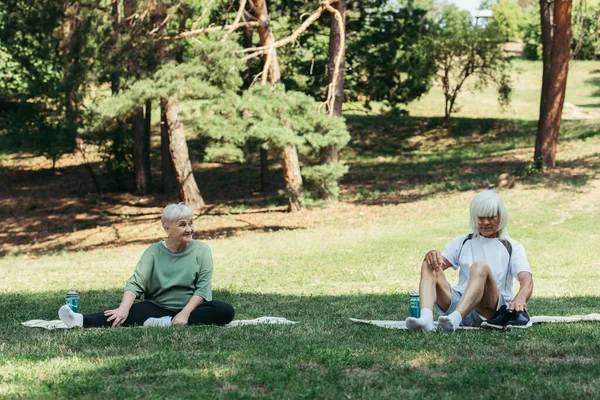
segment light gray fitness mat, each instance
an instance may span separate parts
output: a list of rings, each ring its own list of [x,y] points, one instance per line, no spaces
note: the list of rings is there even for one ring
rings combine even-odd
[[[295,324],[295,321],[291,321],[281,317],[267,317],[261,317],[249,320],[235,320],[224,326],[225,327],[234,327],[252,325],[275,324],[280,325]],[[30,320],[20,323],[24,326],[28,327],[41,328],[49,330],[58,329],[67,329],[67,326],[60,320]]]
[[[531,319],[532,324],[545,323],[566,323],[581,322],[600,321],[600,314],[596,313],[592,313],[594,314],[567,316],[532,316]],[[400,329],[407,330],[406,323],[405,321],[379,320],[366,320],[350,318],[351,321],[357,323],[368,324],[390,329]],[[467,330],[478,330],[481,328],[475,327],[461,327],[458,329]],[[433,323],[437,328],[437,321]]]

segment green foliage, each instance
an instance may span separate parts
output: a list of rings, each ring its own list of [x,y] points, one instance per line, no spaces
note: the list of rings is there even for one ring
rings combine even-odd
[[[215,100],[225,91],[235,90],[242,84],[239,71],[243,64],[240,60],[234,57],[233,53],[237,46],[234,42],[201,41],[197,43],[191,50],[191,58],[184,63],[180,64],[173,62],[165,64],[151,77],[137,80],[117,95],[108,97],[104,96],[97,99],[88,110],[91,115],[89,129],[93,131],[101,129],[106,123],[117,117],[126,118],[147,100],[154,100],[174,95],[183,100],[189,99],[200,100]]]
[[[574,58],[582,60],[593,60],[598,58],[600,54],[600,3],[592,1],[581,0],[573,2],[572,23],[572,34],[571,51],[578,50]],[[542,57],[543,46],[541,40],[541,25],[539,11],[539,7],[531,7],[526,11],[521,28],[525,45],[524,52],[525,58],[532,60],[540,60]]]
[[[0,120],[6,132],[7,139],[13,148],[17,148],[23,151],[29,151],[35,154],[42,155],[51,160],[53,166],[62,155],[73,151],[75,146],[75,131],[65,118],[56,112],[57,104],[51,99],[39,100],[29,103],[25,102],[21,103],[11,104],[11,109]]]
[[[349,40],[347,53],[349,74],[347,95],[350,100],[364,98],[367,104],[371,101],[384,101],[391,109],[400,104],[406,104],[418,98],[429,90],[436,71],[434,61],[426,46],[427,40],[431,34],[431,21],[426,17],[427,11],[413,6],[409,3],[395,9],[379,8],[371,11],[364,16],[368,23],[359,28],[354,24],[349,23],[351,28],[360,29],[360,34]]]
[[[273,148],[280,149],[286,146],[295,146],[303,157],[302,175],[310,182],[307,187],[314,197],[321,197],[324,182],[331,186],[328,193],[336,197],[338,193],[337,180],[347,172],[347,168],[340,164],[323,166],[319,165],[322,150],[332,146],[339,150],[349,142],[350,137],[342,118],[325,114],[323,105],[317,102],[311,97],[299,92],[285,90],[283,86],[255,85],[238,96],[233,93],[227,93],[210,102],[195,102],[187,104],[184,113],[188,126],[199,133],[212,139],[207,149],[207,157],[212,160],[241,161],[245,159],[244,148],[248,142],[259,142],[263,148]]]
[[[491,23],[484,27],[476,26],[472,24],[470,12],[460,11],[453,5],[448,5],[443,10],[437,22],[437,28],[435,39],[429,43],[437,68],[440,72],[440,78],[445,96],[445,117],[447,122],[451,114],[457,110],[456,100],[459,93],[465,88],[468,79],[471,89],[480,91],[488,85],[493,84],[497,88],[499,101],[502,106],[506,106],[510,101],[510,96],[512,92],[512,85],[510,77],[510,60],[504,55],[503,46],[505,39],[501,25]]]
[[[521,16],[521,9],[515,1],[509,0],[500,0],[498,3],[492,6],[493,15],[489,23],[490,27],[491,28],[497,31],[499,36],[504,38],[507,41],[516,41],[520,39],[520,29],[519,31]]]
[[[597,1],[581,0],[575,0],[573,4],[572,29],[572,49],[577,51],[574,58],[581,60],[592,60],[600,58],[600,5]]]
[[[74,145],[74,130],[67,126],[64,116],[61,112],[60,86],[61,74],[61,62],[55,50],[58,46],[59,40],[54,34],[61,22],[62,11],[59,3],[52,1],[43,1],[33,2],[22,0],[6,0],[0,4],[0,124],[6,131],[7,139],[15,148],[43,155],[55,162],[63,154],[72,150]]]
[[[419,7],[409,1],[392,3],[381,0],[369,0],[361,2],[348,2],[346,21],[346,61],[344,94],[347,100],[357,100],[368,104],[373,101],[382,101],[391,108],[417,99],[429,89],[436,69],[429,52],[423,46],[423,42],[430,34],[431,21],[427,15],[428,10]],[[278,49],[278,57],[282,72],[282,81],[288,89],[305,92],[320,100],[324,100],[326,95],[329,48],[330,14],[327,12],[298,39],[296,46],[289,46]],[[294,7],[271,7],[272,30],[277,38],[287,36],[297,24],[297,15],[312,11],[315,5],[310,2],[304,5],[297,3]],[[423,1],[422,7],[432,7],[428,1]],[[285,10],[285,14],[279,15],[281,9]],[[260,65],[254,67],[258,73]]]
[[[55,50],[59,45],[59,39],[55,33],[61,23],[62,10],[60,2],[49,0],[41,0],[33,2],[26,0],[5,0],[0,3],[0,76],[2,77],[0,85],[0,97],[15,97],[46,95],[56,93],[61,77],[61,69],[59,56]]]
[[[330,198],[337,199],[339,198],[339,186],[337,183],[349,170],[348,166],[339,162],[331,162],[329,163],[310,166],[302,168],[302,173],[305,180],[305,187],[315,198],[323,198],[326,196]]]
[[[540,20],[539,7],[531,7],[524,13],[521,28],[524,45],[524,57],[529,60],[540,60],[542,56],[541,29],[541,24]]]

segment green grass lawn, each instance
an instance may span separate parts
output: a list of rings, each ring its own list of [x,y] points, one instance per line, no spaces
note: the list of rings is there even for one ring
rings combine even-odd
[[[455,236],[468,231],[468,204],[475,192],[493,181],[499,173],[508,172],[519,179],[514,188],[501,192],[511,215],[510,234],[525,246],[534,274],[535,290],[529,305],[531,315],[570,315],[600,312],[598,245],[600,218],[600,129],[597,121],[566,120],[562,126],[556,172],[532,175],[528,170],[535,138],[541,64],[519,61],[519,80],[511,112],[498,112],[493,91],[461,97],[464,107],[454,120],[450,133],[440,128],[443,105],[438,88],[410,107],[411,116],[385,118],[373,115],[348,115],[353,142],[342,155],[352,168],[342,182],[345,218],[326,218],[310,226],[263,233],[246,232],[238,236],[207,241],[213,250],[215,269],[213,281],[214,297],[234,304],[238,320],[275,315],[299,322],[293,326],[200,327],[88,329],[48,331],[22,327],[19,322],[31,319],[55,319],[68,289],[78,288],[83,313],[105,310],[117,306],[125,284],[146,244],[106,245],[86,251],[21,252],[0,257],[0,398],[321,398],[325,399],[406,398],[600,398],[600,323],[534,325],[529,330],[506,332],[476,331],[417,333],[353,324],[348,318],[402,320],[408,316],[408,290],[417,288],[420,264],[426,251],[441,248]],[[600,110],[597,63],[573,62],[566,101],[584,110]],[[457,282],[457,273],[449,272],[449,281]],[[219,216],[211,215],[203,220],[212,222]],[[201,217],[196,230],[203,230]]]
[[[541,93],[542,75],[542,63],[538,61],[531,61],[515,59],[513,63],[514,70],[512,76],[514,90],[510,106],[504,111],[498,109],[497,96],[493,87],[488,87],[482,92],[470,90],[469,80],[467,80],[467,90],[462,90],[457,99],[460,109],[453,115],[460,118],[488,118],[537,120],[539,116],[539,105]],[[594,61],[576,61],[570,63],[567,84],[566,102],[589,111],[600,112],[600,100],[598,96],[600,89],[600,72],[599,63]],[[444,114],[444,98],[441,87],[437,86],[419,100],[410,104],[407,108],[411,115],[425,117],[436,117]]]
[[[106,309],[118,304],[123,286],[144,246],[135,246],[38,257],[10,256],[1,259],[0,299],[3,323],[0,329],[0,395],[7,398],[105,397],[172,398],[243,398],[254,397],[293,398],[504,397],[507,392],[525,398],[597,398],[600,394],[599,362],[600,324],[537,325],[526,331],[504,332],[413,333],[353,324],[347,318],[404,319],[408,313],[408,290],[417,286],[418,265],[427,249],[440,248],[453,236],[467,230],[467,205],[472,192],[434,197],[409,204],[373,208],[374,215],[357,215],[345,222],[308,229],[257,234],[207,242],[213,249],[216,268],[214,279],[215,297],[233,303],[240,319],[279,315],[299,322],[293,326],[131,328],[46,331],[21,327],[18,322],[33,318],[54,319],[68,288],[75,287],[81,292],[81,310],[88,312]],[[534,272],[536,287],[529,307],[532,315],[566,315],[599,312],[597,251],[599,215],[598,203],[589,203],[586,189],[558,190],[542,188],[509,190],[502,194],[511,212],[511,234],[525,245]]]

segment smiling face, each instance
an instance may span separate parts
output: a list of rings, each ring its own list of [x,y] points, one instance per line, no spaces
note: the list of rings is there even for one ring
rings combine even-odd
[[[169,237],[168,240],[171,243],[177,248],[185,247],[191,243],[193,238],[193,218],[182,218],[164,225],[164,228]]]
[[[478,217],[478,230],[480,235],[487,238],[494,238],[498,236],[498,229],[500,221],[500,217],[497,213],[495,216],[489,217]]]

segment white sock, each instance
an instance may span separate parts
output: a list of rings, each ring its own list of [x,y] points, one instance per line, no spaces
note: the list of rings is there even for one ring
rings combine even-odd
[[[150,327],[168,327],[172,325],[172,317],[170,316],[163,316],[165,317],[155,318],[148,318],[143,324],[143,326]]]
[[[68,328],[79,327],[83,327],[83,315],[78,313],[73,312],[68,305],[64,305],[58,310],[58,315],[61,320]]]
[[[433,314],[432,310],[426,308],[422,308],[420,318],[410,317],[406,319],[406,323],[407,329],[412,330],[416,330],[431,331],[434,329],[433,318]]]
[[[457,330],[462,320],[463,319],[461,315],[457,310],[446,316],[440,316],[438,320],[438,325],[441,330],[452,332]]]

